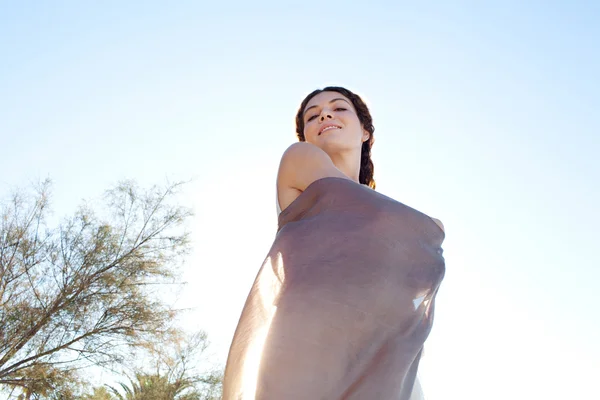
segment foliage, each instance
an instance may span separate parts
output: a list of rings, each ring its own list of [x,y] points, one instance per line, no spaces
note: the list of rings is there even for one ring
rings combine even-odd
[[[206,333],[200,332],[190,336],[176,335],[172,337],[169,346],[163,345],[153,347],[149,349],[155,364],[153,372],[146,372],[138,371],[135,375],[135,379],[129,378],[129,384],[120,383],[120,390],[113,387],[108,387],[118,400],[143,400],[147,399],[166,400],[212,400],[220,399],[221,391],[222,371],[198,372],[196,365],[208,345]]]
[[[84,395],[81,400],[114,400],[114,398],[106,387],[100,386],[102,387],[99,387],[93,388],[93,392],[90,394]]]
[[[133,182],[122,182],[105,194],[107,217],[101,218],[85,204],[72,216],[53,228],[47,225],[50,183],[46,181],[33,192],[17,193],[0,207],[0,388],[20,389],[24,399],[57,396],[68,399],[72,394],[71,384],[76,381],[79,370],[93,365],[108,366],[122,363],[131,347],[147,344],[167,335],[173,330],[170,324],[176,312],[157,297],[152,289],[173,279],[178,261],[189,250],[188,235],[183,229],[183,224],[191,214],[187,209],[170,204],[180,184],[141,190]]]

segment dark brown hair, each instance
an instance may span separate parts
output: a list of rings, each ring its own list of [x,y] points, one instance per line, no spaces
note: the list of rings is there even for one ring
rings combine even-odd
[[[341,94],[350,100],[357,112],[357,114],[362,126],[369,134],[369,139],[363,143],[361,151],[361,160],[359,178],[359,183],[367,185],[373,189],[376,187],[374,176],[374,166],[371,157],[371,149],[374,142],[374,128],[371,115],[367,106],[360,97],[347,89],[340,87],[329,86],[322,89],[318,89],[309,94],[302,102],[296,116],[296,130],[297,136],[300,141],[305,141],[304,130],[304,110],[309,101],[315,96],[323,92],[336,92]]]

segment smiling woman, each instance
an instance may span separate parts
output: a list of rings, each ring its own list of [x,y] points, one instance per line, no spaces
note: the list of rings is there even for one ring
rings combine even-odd
[[[279,206],[284,209],[312,182],[320,177],[331,176],[345,177],[375,189],[375,183],[373,176],[374,168],[371,159],[371,148],[374,141],[374,129],[368,108],[357,95],[343,88],[330,87],[323,90],[317,90],[307,96],[301,105],[296,117],[296,131],[300,143],[291,146],[283,155],[278,176],[277,188]]]
[[[368,108],[358,96],[343,88],[330,87],[312,92],[301,104],[296,120],[299,143],[291,145],[282,156],[277,179],[277,203],[281,210],[277,236],[248,296],[231,346],[224,379],[224,399],[389,399],[414,400],[422,398],[417,372],[423,346],[432,326],[435,298],[445,270],[441,246],[445,236],[441,223],[414,209],[376,192],[371,155],[374,128]]]

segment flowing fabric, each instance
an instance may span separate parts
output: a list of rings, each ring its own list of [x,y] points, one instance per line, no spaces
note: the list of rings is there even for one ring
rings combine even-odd
[[[427,215],[348,179],[330,177],[316,180],[289,206],[279,216],[278,231],[271,249],[254,282],[241,315],[230,349],[224,379],[224,400],[320,399],[325,400],[391,399],[410,400],[423,345],[432,327],[435,297],[445,272],[441,246],[445,236],[439,226]]]

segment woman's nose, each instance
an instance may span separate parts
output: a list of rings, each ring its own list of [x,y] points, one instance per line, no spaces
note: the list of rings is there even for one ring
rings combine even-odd
[[[332,119],[332,115],[330,111],[324,109],[321,113],[320,120],[322,121],[326,119]]]

